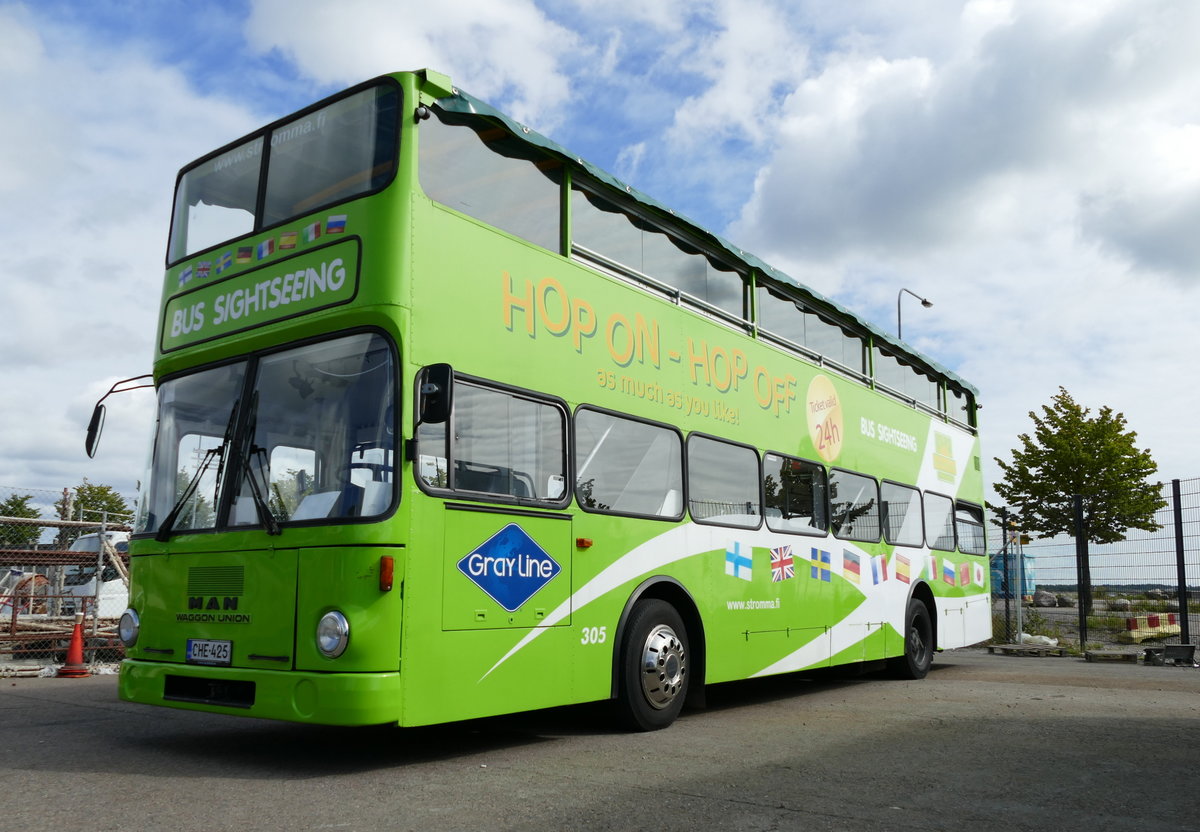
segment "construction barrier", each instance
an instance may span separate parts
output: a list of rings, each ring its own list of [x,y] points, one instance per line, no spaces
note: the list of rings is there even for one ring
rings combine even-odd
[[[1178,615],[1174,613],[1164,613],[1126,618],[1126,630],[1117,636],[1118,641],[1129,643],[1136,643],[1149,639],[1181,635],[1181,629]]]

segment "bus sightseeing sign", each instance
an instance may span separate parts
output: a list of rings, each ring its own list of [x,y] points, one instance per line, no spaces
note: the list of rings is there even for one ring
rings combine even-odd
[[[167,352],[204,341],[348,302],[356,295],[358,284],[359,245],[357,239],[350,239],[243,273],[218,283],[206,285],[173,298],[166,305],[160,341],[161,351]]]

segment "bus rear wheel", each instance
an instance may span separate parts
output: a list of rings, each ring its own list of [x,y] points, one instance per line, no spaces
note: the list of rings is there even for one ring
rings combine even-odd
[[[905,616],[904,645],[904,654],[888,660],[888,669],[895,678],[915,680],[924,678],[931,667],[934,649],[932,620],[928,608],[924,602],[914,598],[909,601]]]
[[[682,618],[670,604],[658,599],[648,599],[637,602],[629,619],[622,644],[619,669],[618,712],[624,724],[633,730],[650,731],[665,728],[678,717],[687,694],[690,668],[688,637]]]

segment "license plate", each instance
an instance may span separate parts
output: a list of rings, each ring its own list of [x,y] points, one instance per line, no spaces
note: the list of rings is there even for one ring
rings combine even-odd
[[[228,640],[218,640],[188,639],[187,644],[186,661],[192,663],[227,666],[231,665],[232,651],[232,642]]]

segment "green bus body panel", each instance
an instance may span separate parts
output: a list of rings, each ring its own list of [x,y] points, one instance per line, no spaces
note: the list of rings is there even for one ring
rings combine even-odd
[[[546,373],[554,372],[553,392],[573,404],[588,402],[679,426],[684,432],[699,431],[753,442],[762,448],[913,482],[935,443],[944,446],[938,480],[946,493],[982,494],[976,438],[962,430],[931,419],[928,415],[760,342],[751,341],[718,322],[679,309],[668,299],[651,295],[545,251],[497,239],[497,232],[414,196],[414,272],[413,309],[448,311],[413,316],[409,355],[415,365],[447,361],[459,371],[535,389]],[[831,418],[823,433],[815,428]]]
[[[402,599],[397,588],[403,581],[404,549],[397,547],[337,548],[301,549],[299,553],[296,613],[296,668],[300,670],[330,672],[359,671],[395,671],[399,670],[402,615]],[[333,609],[341,610],[353,624],[346,652],[335,660],[325,657],[317,650],[314,636],[320,616]],[[380,561],[384,556],[392,557],[395,564],[393,590],[385,591],[380,588]]]
[[[443,563],[442,626],[444,630],[469,630],[503,628],[529,628],[541,626],[548,612],[567,602],[571,591],[571,550],[574,545],[570,522],[563,519],[561,515],[542,518],[497,512],[476,512],[458,510],[447,512],[444,534]],[[559,565],[560,571],[517,609],[510,610],[470,579],[464,570],[478,569],[479,556],[471,553],[511,525],[516,525]],[[569,626],[570,614],[555,622],[555,626]],[[505,569],[520,570],[521,563],[507,563]]]
[[[176,553],[132,558],[131,565],[133,576],[131,602],[142,620],[142,638],[126,652],[129,657],[183,662],[189,638],[232,641],[234,667],[290,668],[294,654],[294,625],[287,613],[295,611],[297,551],[288,549],[264,550],[251,549],[223,552]]]
[[[232,641],[232,667],[323,671],[396,671],[399,667],[402,607],[399,591],[381,591],[379,584],[380,558],[388,555],[395,559],[394,585],[403,582],[404,549],[399,547],[324,547],[320,548],[213,551],[136,556],[132,561],[134,591],[130,601],[139,612],[144,634],[127,652],[130,657],[150,660],[183,661],[188,638]],[[324,613],[337,607],[356,623],[346,652],[336,661],[321,656],[314,645],[317,622]]]
[[[938,646],[963,646],[990,636],[988,557],[772,531],[589,513],[574,502],[562,509],[508,505],[423,493],[412,460],[398,468],[400,506],[380,522],[285,528],[277,538],[258,530],[174,536],[168,545],[137,537],[133,542],[131,604],[142,617],[142,636],[121,671],[122,699],[208,711],[333,724],[430,724],[611,697],[624,617],[638,592],[661,593],[694,607],[702,632],[690,633],[694,651],[702,644],[706,683],[901,656],[908,599],[918,592],[932,595]],[[400,361],[400,438],[411,439],[414,384],[421,367],[447,362],[459,373],[557,397],[570,409],[590,405],[777,452],[983,504],[978,439],[975,434],[648,291],[521,241],[428,200],[416,182],[417,125],[402,118],[400,170],[389,189],[230,243],[170,267],[164,288],[156,377],[258,350],[348,329],[374,326],[394,340]],[[512,526],[558,568],[536,592],[513,602],[471,577],[471,557]],[[250,621],[186,617],[215,611],[189,609],[189,578],[192,570],[240,568],[244,581],[236,612]],[[250,708],[164,700],[164,683],[171,676],[253,682],[256,694]],[[319,616],[336,607],[351,621],[346,654],[327,660],[314,646]],[[233,666],[209,667],[182,662],[188,638],[233,640]],[[378,572],[383,555],[395,558],[394,589],[381,591]],[[416,101],[416,76],[400,75],[407,108]]]
[[[686,220],[674,210],[576,155],[552,140],[515,121],[508,116],[465,92],[452,88],[437,91],[437,105],[448,112],[481,115],[506,127],[512,135],[522,137],[526,142],[586,171],[588,175],[609,186],[618,194],[623,192],[653,214]],[[694,225],[695,230],[716,250],[722,250],[733,259],[742,261],[749,268],[760,272],[783,284],[791,286],[823,308],[835,310],[839,316],[852,321],[882,344],[892,341],[892,336],[833,300],[821,295],[780,270],[707,230]],[[921,361],[938,374],[953,380],[975,395],[979,392],[973,385],[925,356],[920,356]],[[902,351],[911,352],[911,348],[904,346]]]
[[[282,720],[348,726],[396,723],[402,694],[399,673],[327,673],[229,668],[204,668],[182,667],[156,662],[128,659],[121,664],[118,687],[119,697],[124,701],[169,705],[176,708]],[[200,678],[219,682],[226,681],[249,682],[255,686],[255,705],[249,708],[225,707],[192,702],[164,700],[162,695],[167,676],[173,675]]]

